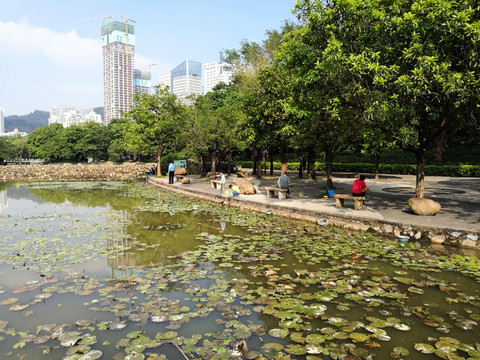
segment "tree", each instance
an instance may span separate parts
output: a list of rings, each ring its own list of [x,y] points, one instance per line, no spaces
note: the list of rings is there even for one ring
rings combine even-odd
[[[95,122],[87,122],[80,125],[84,131],[84,136],[80,140],[79,145],[79,150],[82,155],[82,159],[87,159],[91,158],[94,160],[108,160],[108,148],[109,144],[108,133],[108,128]]]
[[[112,161],[119,162],[127,158],[128,154],[126,150],[125,135],[126,130],[130,121],[129,119],[122,118],[118,119],[112,119],[107,126],[108,146],[107,153],[108,151],[108,158]]]
[[[136,104],[130,112],[126,113],[126,117],[132,119],[128,127],[126,134],[126,149],[131,152],[148,156],[152,156],[156,155],[157,161],[158,175],[161,175],[161,161],[162,151],[168,151],[175,150],[179,135],[185,120],[185,105],[180,102],[175,95],[170,93],[168,89],[160,86],[155,86],[155,93],[135,95],[135,100]]]
[[[27,136],[27,141],[29,152],[34,158],[48,160],[52,161],[58,158],[59,151],[59,147],[60,139],[64,130],[63,125],[56,123],[49,125],[45,126],[35,129],[32,133]]]
[[[327,177],[327,188],[333,186],[333,160],[337,154],[358,141],[360,137],[361,115],[363,97],[357,85],[352,79],[349,63],[349,54],[344,51],[344,47],[355,46],[354,40],[347,37],[340,38],[333,33],[332,18],[328,7],[323,7],[319,2],[315,2],[315,7],[307,1],[299,1],[297,9],[305,24],[289,34],[276,58],[277,63],[284,65],[291,72],[291,99],[288,105],[288,113],[293,115],[298,119],[296,128],[300,135],[297,139],[296,147],[306,150],[311,169],[317,151],[322,151],[325,157]],[[314,171],[310,172],[314,176]]]
[[[288,137],[294,133],[290,120],[284,109],[285,99],[288,95],[283,84],[279,86],[283,73],[278,74],[282,67],[271,68],[273,59],[280,48],[286,34],[294,29],[294,25],[286,21],[281,31],[271,30],[267,32],[267,37],[262,44],[251,42],[243,41],[239,50],[227,51],[227,60],[235,70],[235,78],[233,83],[238,87],[240,101],[246,116],[240,126],[241,132],[247,143],[253,147],[252,156],[255,165],[253,170],[257,177],[262,177],[261,158],[264,150],[268,150],[270,154],[274,153],[273,148],[280,148],[282,167],[286,171],[286,159],[285,155]]]
[[[16,158],[21,158],[26,159],[30,157],[29,150],[28,152],[28,148],[27,137],[15,136],[10,139],[8,139],[8,141],[11,145],[13,149],[15,159]]]
[[[82,150],[81,142],[84,137],[86,132],[84,128],[80,126],[69,126],[64,129],[59,138],[57,150],[57,156],[59,161],[80,162],[88,160]]]
[[[480,30],[478,26],[479,8],[474,0],[412,0],[391,2],[384,0],[318,1],[302,0],[297,3],[297,12],[308,28],[325,29],[330,33],[329,45],[337,42],[350,75],[346,80],[355,88],[355,96],[348,100],[362,98],[360,110],[366,123],[383,131],[389,141],[394,141],[404,150],[415,154],[417,161],[417,178],[415,197],[424,197],[424,176],[425,152],[443,132],[453,133],[468,119],[477,118],[480,109],[478,102],[480,85],[479,80],[478,43]]]

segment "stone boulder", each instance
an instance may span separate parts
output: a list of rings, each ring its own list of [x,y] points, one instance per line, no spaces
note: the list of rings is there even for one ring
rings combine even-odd
[[[250,178],[250,174],[247,172],[237,172],[236,174],[238,178]]]
[[[186,168],[181,167],[177,167],[175,170],[174,174],[177,175],[186,175],[187,173]]]
[[[256,190],[251,180],[249,179],[243,178],[239,178],[235,180],[235,185],[239,186],[240,192],[241,194],[250,195],[256,194]]]
[[[429,199],[421,198],[410,198],[408,201],[408,205],[414,214],[418,215],[427,216],[431,216],[437,214],[441,209],[441,205],[433,200]]]
[[[190,183],[190,179],[189,178],[185,178],[180,180],[181,184],[188,184]]]

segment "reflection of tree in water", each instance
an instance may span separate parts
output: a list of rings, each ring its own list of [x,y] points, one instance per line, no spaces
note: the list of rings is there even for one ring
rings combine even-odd
[[[30,192],[40,199],[59,204],[63,203],[67,201],[72,204],[88,207],[101,207],[107,204],[113,209],[118,210],[130,210],[135,206],[145,200],[139,198],[119,196],[121,190],[114,190],[100,189],[102,190],[78,189],[74,190],[70,189],[30,189]]]
[[[210,216],[190,213],[175,213],[173,216],[168,213],[137,212],[135,215],[135,220],[128,225],[127,230],[128,234],[134,239],[135,249],[133,250],[134,262],[136,266],[143,265],[169,263],[172,261],[167,257],[193,250],[202,242],[195,238],[196,234],[204,232],[208,233],[217,234],[221,231],[221,225]]]

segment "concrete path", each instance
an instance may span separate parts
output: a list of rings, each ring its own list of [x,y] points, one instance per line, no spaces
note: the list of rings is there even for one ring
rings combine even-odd
[[[379,180],[374,180],[372,176],[367,176],[366,182],[368,187],[367,197],[365,208],[361,210],[353,210],[353,201],[345,200],[345,208],[335,208],[335,200],[324,197],[326,180],[324,175],[319,175],[318,179],[314,181],[310,179],[299,179],[291,172],[291,197],[285,200],[279,200],[275,198],[267,198],[264,188],[276,184],[278,176],[266,176],[259,180],[252,179],[258,193],[254,195],[239,195],[237,202],[242,203],[257,204],[262,208],[288,209],[298,214],[313,215],[320,218],[335,217],[361,221],[397,224],[404,227],[409,225],[413,228],[434,229],[440,231],[444,229],[455,233],[456,231],[470,234],[469,239],[474,239],[472,244],[480,246],[480,178],[427,177],[425,181],[426,198],[430,198],[442,204],[442,209],[436,216],[418,216],[412,213],[406,204],[409,198],[414,196],[415,182],[415,176],[393,175],[382,175]],[[195,193],[211,197],[214,201],[231,200],[231,195],[226,194],[220,195],[218,189],[212,189],[208,179],[189,176],[191,183],[185,185],[178,183],[170,186],[165,179],[152,177],[148,179],[157,185],[167,188],[171,187],[189,193]],[[334,180],[335,192],[339,194],[350,194],[353,180],[353,174],[335,174]],[[227,178],[227,185],[234,182],[237,177],[233,175]]]

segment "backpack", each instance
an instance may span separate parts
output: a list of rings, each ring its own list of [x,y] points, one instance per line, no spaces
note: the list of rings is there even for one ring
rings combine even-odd
[[[327,191],[327,194],[329,198],[332,198],[335,193],[333,189],[329,188]]]

